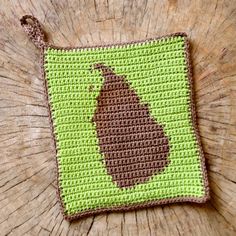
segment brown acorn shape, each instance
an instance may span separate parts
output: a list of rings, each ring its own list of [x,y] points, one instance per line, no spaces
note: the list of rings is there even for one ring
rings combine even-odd
[[[104,82],[97,100],[97,107],[93,119],[96,125],[97,134],[101,153],[103,153],[105,158],[105,164],[108,172],[112,177],[113,181],[121,188],[128,188],[147,181],[154,175],[162,171],[171,162],[168,158],[169,150],[169,138],[164,134],[162,125],[158,124],[151,116],[147,105],[141,103],[139,98],[134,90],[130,86],[123,75],[115,75],[113,69],[103,64],[95,64],[94,69],[99,69],[104,78]]]

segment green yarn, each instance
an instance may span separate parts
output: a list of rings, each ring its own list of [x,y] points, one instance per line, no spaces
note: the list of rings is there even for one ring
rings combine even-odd
[[[49,98],[51,103],[53,121],[58,151],[59,175],[59,186],[61,190],[61,196],[67,215],[81,212],[92,209],[129,205],[130,204],[177,197],[194,197],[199,198],[205,196],[199,150],[191,121],[190,104],[190,90],[187,75],[187,67],[184,48],[184,36],[173,36],[169,38],[128,45],[81,49],[61,50],[49,47],[45,52],[45,68],[48,85]],[[164,131],[170,139],[170,164],[165,170],[145,183],[139,184],[132,188],[124,189],[118,188],[107,173],[104,163],[104,158],[100,153],[96,130],[92,120],[97,104],[97,99],[104,80],[98,70],[91,70],[91,65],[101,62],[112,67],[118,75],[125,75],[131,86],[136,92],[143,103],[149,104],[151,115],[164,125]]]

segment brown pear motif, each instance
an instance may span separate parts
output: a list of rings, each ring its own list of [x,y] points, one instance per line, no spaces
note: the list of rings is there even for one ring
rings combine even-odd
[[[139,98],[134,90],[130,86],[123,75],[115,75],[113,69],[103,64],[95,64],[94,69],[99,69],[104,78],[104,82],[97,100],[97,107],[93,119],[96,125],[97,135],[99,142],[100,150],[103,154],[105,158],[105,164],[108,172],[112,177],[113,181],[121,188],[128,188],[147,181],[154,175],[162,171],[171,162],[168,158],[169,152],[169,139],[164,133],[162,125],[158,124],[154,118],[152,118],[149,112],[148,105],[141,103]]]

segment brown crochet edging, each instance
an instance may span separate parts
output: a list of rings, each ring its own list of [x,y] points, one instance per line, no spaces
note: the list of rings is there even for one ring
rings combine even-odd
[[[81,218],[86,216],[90,216],[95,214],[107,212],[114,212],[127,211],[156,206],[164,204],[183,202],[204,203],[210,198],[208,181],[204,155],[200,140],[200,137],[197,125],[196,116],[196,111],[194,101],[193,88],[192,69],[190,61],[190,56],[189,49],[190,45],[186,33],[181,32],[159,37],[146,39],[146,40],[133,41],[125,43],[121,43],[113,44],[92,46],[72,47],[59,47],[48,44],[45,44],[41,49],[41,63],[42,77],[44,81],[46,101],[47,101],[49,117],[50,121],[50,126],[54,144],[56,171],[57,191],[57,195],[61,206],[61,210],[65,219],[70,221]],[[196,139],[200,154],[201,170],[203,177],[203,186],[205,194],[203,197],[178,197],[165,199],[155,200],[139,203],[124,205],[122,206],[102,208],[93,210],[89,210],[69,215],[66,214],[64,203],[61,196],[61,191],[59,183],[59,168],[57,154],[56,136],[54,131],[54,127],[51,110],[52,112],[48,91],[48,86],[46,78],[45,79],[46,74],[44,66],[44,57],[46,48],[51,48],[64,50],[81,49],[89,48],[106,47],[127,45],[133,43],[143,43],[148,42],[154,40],[158,40],[167,38],[175,36],[180,36],[184,37],[185,49],[185,54],[186,64],[188,76],[190,95],[190,110],[192,123]]]
[[[190,110],[192,123],[196,139],[200,154],[201,167],[202,171],[204,184],[205,196],[204,195],[205,201],[206,201],[210,199],[210,194],[209,185],[206,167],[205,158],[204,154],[200,137],[200,133],[198,128],[197,119],[196,107],[194,99],[194,91],[193,76],[193,72],[190,55],[190,43],[186,34],[185,39],[185,56],[187,64],[188,82],[189,82],[190,92]]]

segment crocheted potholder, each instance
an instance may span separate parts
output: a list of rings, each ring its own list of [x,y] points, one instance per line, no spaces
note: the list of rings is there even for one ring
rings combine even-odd
[[[66,48],[56,47],[47,43],[38,21],[33,16],[24,16],[21,20],[21,24],[35,45],[41,49],[43,74],[48,102],[56,153],[57,173],[59,196],[65,218],[69,220],[101,212],[127,210],[175,202],[205,202],[209,197],[209,191],[203,153],[200,143],[196,122],[192,91],[192,78],[189,57],[189,44],[185,33],[178,33],[158,38],[122,44],[98,46],[94,47]]]

